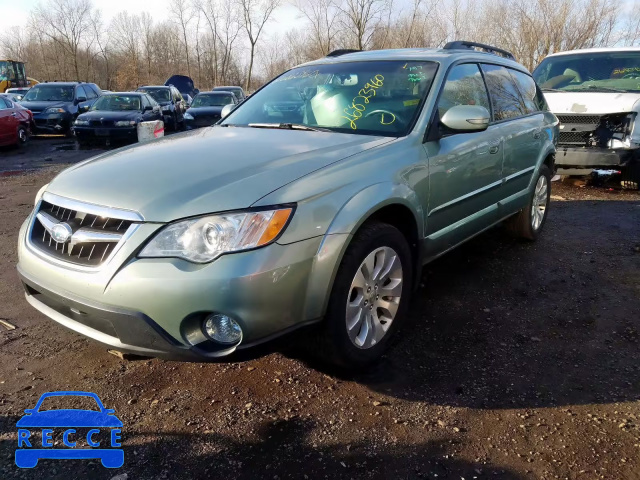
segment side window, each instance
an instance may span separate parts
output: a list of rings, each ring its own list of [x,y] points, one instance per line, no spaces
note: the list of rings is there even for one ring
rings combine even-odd
[[[517,117],[526,114],[527,110],[515,82],[508,69],[505,67],[495,65],[483,64],[482,69],[484,73],[490,95],[494,113],[494,120],[499,121]]]
[[[90,86],[86,85],[83,88],[87,95],[87,99],[90,100],[97,98],[97,96],[93,89]]]
[[[528,113],[534,113],[540,110],[537,99],[537,88],[534,79],[526,74],[516,70],[508,69],[515,81],[523,101],[523,106],[527,114]]]
[[[473,105],[482,106],[486,108],[490,111],[487,92],[479,67],[475,64],[461,64],[452,68],[445,82],[443,90],[438,104],[439,114],[441,118],[451,107],[461,105]]]
[[[82,97],[87,98],[87,94],[83,87],[82,86],[78,86],[77,88],[76,86],[76,99],[78,99]]]
[[[538,107],[538,110],[543,111],[549,111],[549,107],[543,94],[543,93],[540,88],[539,89],[536,84],[536,103]]]
[[[8,108],[12,108],[11,104],[5,99],[0,97],[0,110],[4,110]]]
[[[141,98],[142,108],[144,109],[151,105],[150,104],[148,100],[146,95],[142,95]]]
[[[154,98],[148,95],[145,95],[145,97],[149,103],[152,107],[159,106],[159,104],[153,99]]]

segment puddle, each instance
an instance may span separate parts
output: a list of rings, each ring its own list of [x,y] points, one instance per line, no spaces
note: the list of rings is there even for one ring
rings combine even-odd
[[[74,143],[69,143],[58,145],[53,147],[52,151],[76,151],[79,149],[77,143],[73,142]]]

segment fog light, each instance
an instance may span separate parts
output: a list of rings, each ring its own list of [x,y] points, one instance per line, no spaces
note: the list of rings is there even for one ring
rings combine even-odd
[[[237,343],[241,340],[242,334],[241,328],[237,322],[228,316],[219,314],[208,315],[203,324],[203,328],[206,335],[211,339],[217,342],[225,344],[233,344]]]

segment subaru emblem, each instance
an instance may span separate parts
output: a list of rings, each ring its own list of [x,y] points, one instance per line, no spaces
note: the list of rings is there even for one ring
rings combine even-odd
[[[66,223],[62,222],[53,226],[51,230],[51,235],[54,241],[58,243],[66,243],[72,236],[73,232],[72,228]]]

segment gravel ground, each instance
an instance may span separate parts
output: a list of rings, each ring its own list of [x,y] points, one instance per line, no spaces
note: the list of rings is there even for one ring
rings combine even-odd
[[[305,332],[287,337],[247,356],[222,363],[194,364],[145,359],[128,362],[107,353],[104,348],[52,322],[27,305],[15,272],[17,231],[32,206],[34,194],[60,167],[0,178],[0,317],[18,327],[9,331],[0,326],[0,478],[113,479],[185,479],[210,477],[250,479],[367,479],[640,479],[640,198],[639,194],[554,184],[553,201],[544,233],[535,245],[511,240],[497,227],[424,268],[422,284],[395,345],[379,365],[368,373],[348,377],[318,364],[304,347]],[[34,470],[19,470],[13,463],[17,419],[45,392],[55,390],[93,390],[123,421],[124,468],[107,471],[96,461],[41,461]],[[0,171],[9,163],[2,157]]]

